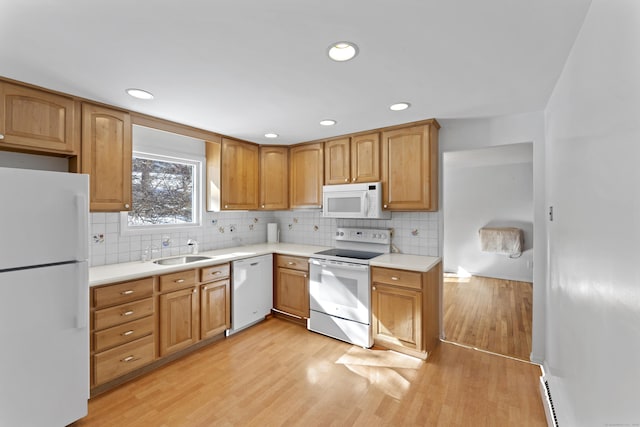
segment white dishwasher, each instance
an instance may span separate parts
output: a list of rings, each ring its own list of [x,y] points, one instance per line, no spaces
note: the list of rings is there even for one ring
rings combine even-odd
[[[272,254],[258,256],[232,262],[232,279],[231,310],[232,328],[227,331],[227,335],[235,333],[264,319],[266,315],[270,313],[273,306],[273,269]]]

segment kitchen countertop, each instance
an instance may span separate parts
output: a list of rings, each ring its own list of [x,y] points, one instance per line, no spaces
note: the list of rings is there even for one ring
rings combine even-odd
[[[89,268],[89,285],[93,286],[106,284],[180,271],[190,268],[198,268],[271,253],[305,257],[310,257],[317,252],[329,249],[331,247],[281,243],[266,243],[260,244],[220,249],[197,253],[203,256],[211,257],[211,259],[185,264],[175,265],[161,265],[155,264],[151,261],[143,262],[139,261],[93,267]],[[378,256],[370,261],[371,266],[401,269],[424,272],[428,271],[436,265],[441,259],[437,257],[392,253]]]
[[[89,282],[90,286],[100,285],[179,271],[191,268],[197,268],[229,262],[250,257],[274,253],[297,256],[308,257],[316,252],[328,249],[330,247],[280,243],[266,243],[260,244],[227,248],[201,252],[197,255],[212,257],[210,259],[186,264],[174,265],[161,265],[155,264],[151,261],[143,262],[139,261],[93,267],[89,268]]]
[[[400,269],[422,272],[426,272],[432,269],[437,263],[441,261],[441,257],[433,257],[427,256],[396,253],[391,253],[387,254],[384,254],[372,259],[369,265],[376,267],[380,267]]]

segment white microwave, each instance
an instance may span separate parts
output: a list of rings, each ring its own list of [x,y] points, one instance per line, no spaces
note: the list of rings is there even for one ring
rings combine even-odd
[[[342,218],[373,219],[387,219],[391,217],[391,212],[382,210],[382,182],[374,182],[372,183],[361,183],[337,185],[327,185],[323,186],[323,217]]]

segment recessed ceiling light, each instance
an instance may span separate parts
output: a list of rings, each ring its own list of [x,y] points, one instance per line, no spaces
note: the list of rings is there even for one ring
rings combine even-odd
[[[275,133],[267,133],[263,135],[267,138],[277,138],[279,135]]]
[[[154,99],[154,95],[147,91],[140,89],[132,88],[126,89],[126,93],[135,98],[146,100]]]
[[[394,111],[401,111],[409,108],[411,104],[406,102],[400,102],[402,103],[397,103],[390,106],[389,108]]]
[[[338,62],[342,62],[347,61],[355,57],[358,53],[358,47],[353,42],[342,41],[331,44],[328,49],[328,56],[333,60]]]
[[[334,120],[330,119],[326,119],[321,121],[320,120],[320,125],[325,126],[332,126],[336,124],[337,122]]]

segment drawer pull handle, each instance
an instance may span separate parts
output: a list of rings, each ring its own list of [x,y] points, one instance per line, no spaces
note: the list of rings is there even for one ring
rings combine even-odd
[[[211,275],[217,275],[221,274],[221,271],[214,271],[209,274]]]
[[[122,292],[121,291],[121,295],[130,295],[134,293],[134,291],[132,290],[127,290]]]
[[[134,312],[133,310],[129,310],[127,311],[123,313],[122,312],[122,316],[129,316],[135,313]]]
[[[289,261],[288,264],[289,265],[295,265],[295,262],[293,262]]]
[[[134,331],[133,330],[129,330],[121,334],[123,336],[128,336],[134,333]]]
[[[391,280],[397,281],[398,279],[399,281],[399,278],[395,276],[391,276]]]
[[[133,355],[131,355],[126,357],[122,359],[120,360],[125,363],[137,360]]]
[[[178,279],[173,282],[177,283],[182,283],[186,280],[182,279]]]

